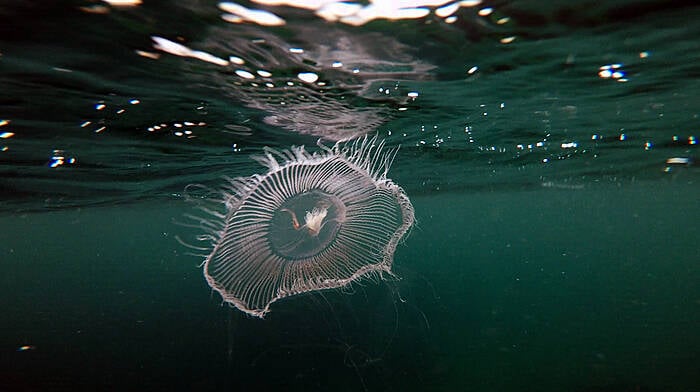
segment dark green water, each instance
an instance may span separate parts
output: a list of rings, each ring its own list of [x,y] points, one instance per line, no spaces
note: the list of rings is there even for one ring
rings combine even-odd
[[[359,27],[322,21],[310,11],[286,7],[262,7],[286,19],[284,27],[224,23],[216,1],[147,1],[132,8],[95,8],[92,2],[8,2],[0,11],[0,121],[0,205],[0,391],[104,390],[533,391],[700,391],[700,214],[697,151],[700,99],[699,7],[692,2],[487,2],[475,8],[460,8],[454,24],[434,15],[414,20],[376,21]],[[201,259],[174,238],[190,240],[200,232],[175,223],[194,209],[182,196],[186,184],[222,185],[221,176],[247,176],[264,170],[248,157],[269,146],[309,145],[370,132],[401,148],[389,176],[404,188],[415,206],[417,224],[395,253],[394,270],[399,278],[280,300],[263,321],[224,306],[202,277]],[[155,50],[151,36],[163,37],[222,58],[240,57],[246,64],[225,66]],[[299,81],[299,72],[315,72],[326,86]],[[605,78],[600,67],[614,64],[623,75]],[[489,5],[495,10],[489,17],[476,13]],[[157,60],[137,54],[139,50],[160,55]],[[254,79],[243,78],[237,69],[253,73]]]

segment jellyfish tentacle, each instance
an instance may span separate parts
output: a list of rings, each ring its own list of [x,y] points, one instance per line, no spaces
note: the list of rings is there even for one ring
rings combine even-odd
[[[305,217],[305,225],[301,227],[306,227],[308,230],[310,235],[317,236],[320,231],[323,222],[326,216],[327,216],[328,210],[324,208],[322,209],[315,207],[311,212],[307,211]]]

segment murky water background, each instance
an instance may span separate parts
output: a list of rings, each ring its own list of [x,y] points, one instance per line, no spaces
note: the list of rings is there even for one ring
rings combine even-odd
[[[342,17],[331,6],[240,4],[275,14],[279,20],[212,1],[144,1],[138,5],[117,7],[106,2],[9,2],[0,9],[0,305],[0,390],[253,390],[690,391],[700,386],[700,286],[697,152],[700,60],[695,39],[700,31],[700,9],[692,2],[546,3],[532,1],[461,3],[448,9],[433,5],[389,12],[405,19],[361,21],[377,11],[356,5]],[[292,298],[275,303],[266,320],[251,319],[222,305],[201,276],[200,260],[174,238],[192,239],[198,232],[173,222],[192,210],[181,194],[188,183],[220,186],[222,176],[247,176],[264,170],[248,157],[266,146],[281,148],[352,138],[375,133],[400,149],[390,175],[412,197],[418,223],[395,254],[395,270],[400,279]]]

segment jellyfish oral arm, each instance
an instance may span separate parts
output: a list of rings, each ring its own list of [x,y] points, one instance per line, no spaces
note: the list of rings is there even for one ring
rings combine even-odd
[[[325,208],[321,208],[315,207],[311,212],[307,211],[305,217],[305,226],[308,230],[310,234],[314,236],[318,234],[323,226],[325,217],[327,216],[328,210]]]
[[[328,212],[328,208],[323,208],[315,207],[311,212],[307,211],[305,217],[305,225],[300,225],[297,217],[294,211],[284,208],[279,211],[284,211],[290,214],[292,220],[292,224],[293,228],[297,231],[301,229],[306,228],[311,236],[315,236],[319,234],[320,231],[325,224],[324,220]]]

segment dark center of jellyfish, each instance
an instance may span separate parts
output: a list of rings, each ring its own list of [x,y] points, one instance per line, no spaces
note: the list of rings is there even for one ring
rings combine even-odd
[[[269,240],[273,250],[276,254],[286,259],[295,260],[307,258],[318,254],[331,245],[335,239],[340,228],[345,219],[345,207],[341,200],[335,196],[320,190],[314,189],[292,196],[280,205],[273,215],[269,233]]]

